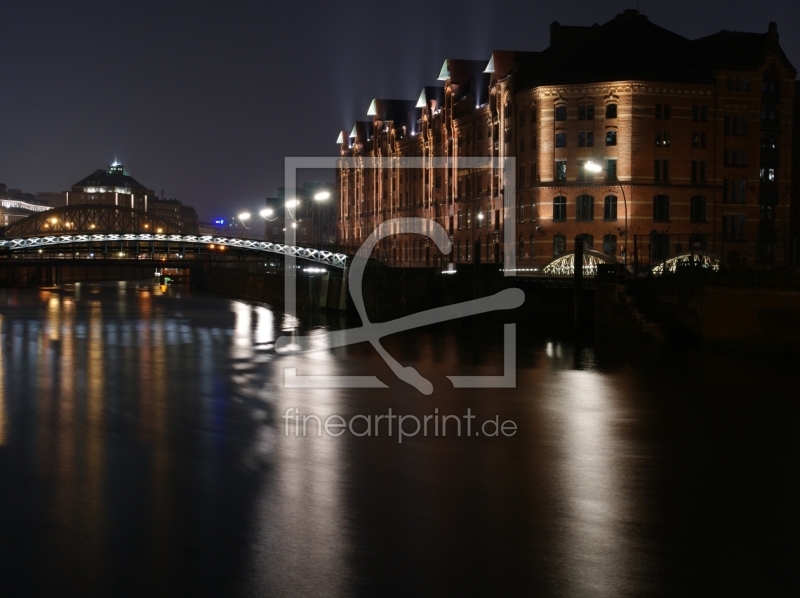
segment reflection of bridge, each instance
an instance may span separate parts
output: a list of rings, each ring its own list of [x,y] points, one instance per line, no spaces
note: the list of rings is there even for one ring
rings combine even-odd
[[[6,228],[5,238],[0,240],[0,249],[11,253],[13,258],[56,259],[125,259],[169,261],[178,260],[203,260],[212,259],[226,252],[244,256],[255,256],[269,254],[294,257],[342,269],[347,265],[347,255],[313,248],[287,245],[256,240],[206,235],[186,234],[175,224],[143,211],[121,206],[102,204],[80,204],[58,208],[30,216]]]

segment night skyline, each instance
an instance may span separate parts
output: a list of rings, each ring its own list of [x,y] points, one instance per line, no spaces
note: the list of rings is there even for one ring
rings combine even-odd
[[[365,118],[372,97],[416,99],[423,85],[433,85],[444,58],[487,59],[492,49],[541,50],[548,46],[550,22],[572,25],[602,24],[636,3],[565,2],[556,7],[519,2],[500,2],[490,9],[474,2],[406,3],[402,14],[360,2],[342,13],[338,7],[300,2],[289,5],[217,6],[207,3],[165,7],[150,3],[86,4],[80,9],[36,2],[4,8],[6,50],[2,59],[6,93],[0,129],[4,142],[0,155],[0,182],[30,192],[67,190],[78,180],[118,158],[136,180],[196,207],[202,219],[208,219],[244,208],[255,209],[282,184],[284,156],[337,155],[336,134]],[[800,63],[800,44],[790,29],[800,18],[800,8],[793,2],[747,3],[735,7],[715,2],[701,10],[693,3],[682,1],[663,6],[643,1],[639,9],[654,23],[693,40],[726,29],[764,33],[770,21],[776,21],[784,50],[795,67]]]

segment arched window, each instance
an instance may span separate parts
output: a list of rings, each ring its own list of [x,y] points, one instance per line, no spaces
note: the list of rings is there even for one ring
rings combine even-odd
[[[604,198],[604,213],[603,218],[607,221],[613,221],[617,220],[617,197],[613,195],[609,195]]]
[[[553,199],[553,220],[558,221],[562,221],[566,220],[566,196],[558,196]]]
[[[565,132],[557,132],[555,136],[555,148],[565,148],[566,146],[567,137]]]
[[[593,220],[594,214],[593,215],[594,200],[593,196],[584,194],[577,197],[576,202],[576,220],[581,221],[589,221]]]
[[[531,234],[530,237],[529,247],[529,251],[528,254],[530,259],[533,259],[535,256],[535,234]]]
[[[690,201],[690,220],[694,223],[705,223],[707,220],[707,202],[705,197],[701,196],[693,196]]]
[[[560,105],[555,108],[555,121],[563,121],[567,120],[567,109],[565,105]]]
[[[520,234],[518,241],[518,254],[521,259],[525,259],[523,258],[526,257],[524,253],[524,249],[525,245],[523,236],[521,235]]]
[[[603,236],[603,253],[612,257],[616,257],[616,249],[617,239],[616,235],[610,233]]]
[[[653,202],[653,220],[657,222],[668,222],[670,219],[670,201],[668,196],[663,194],[655,195]]]
[[[566,236],[560,233],[553,236],[553,257],[558,257],[566,252]]]
[[[467,229],[471,228],[471,208],[467,208],[466,213],[466,227]]]
[[[617,132],[614,130],[610,130],[606,132],[606,137],[605,146],[617,146]]]
[[[605,117],[608,119],[617,118],[617,103],[610,103],[606,105],[606,112]]]
[[[581,240],[583,241],[583,245],[584,249],[593,249],[593,235],[586,233],[582,233],[577,235],[575,239],[576,241]]]

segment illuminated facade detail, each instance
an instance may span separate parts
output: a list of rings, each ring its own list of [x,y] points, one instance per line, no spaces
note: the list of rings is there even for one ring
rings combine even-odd
[[[573,251],[553,259],[542,268],[542,274],[550,276],[573,276],[575,269],[575,255]],[[592,277],[596,275],[598,265],[605,264],[617,264],[616,260],[604,254],[590,250],[584,250],[583,261],[583,272],[584,276]]]
[[[652,269],[653,274],[662,274],[665,272],[675,272],[678,266],[692,266],[709,269],[716,271],[719,270],[720,262],[719,256],[700,252],[693,254],[684,254],[676,256],[665,261]]]
[[[552,245],[556,233],[564,236],[564,251],[573,251],[576,237],[588,234],[609,255],[631,267],[636,261],[634,236],[656,234],[671,237],[670,252],[689,238],[705,251],[738,263],[767,264],[789,253],[793,150],[792,122],[797,72],[781,50],[774,22],[761,34],[724,31],[692,41],[652,24],[635,10],[626,11],[600,27],[551,27],[550,47],[542,52],[494,51],[487,61],[445,60],[439,75],[443,87],[426,87],[415,101],[373,100],[368,111],[373,120],[355,123],[349,136],[340,134],[340,156],[352,159],[336,170],[339,199],[339,242],[356,248],[382,221],[397,217],[431,217],[449,232],[455,251],[445,257],[423,239],[408,235],[381,241],[374,257],[391,265],[440,267],[452,261],[494,262],[505,252],[502,214],[504,182],[514,176],[516,233],[525,243],[514,247],[520,267],[544,268],[554,253],[524,249]],[[452,168],[370,168],[370,158],[453,158]],[[460,168],[460,157],[516,158],[516,172]],[[627,46],[635,39],[637,54],[621,50],[622,39]]]

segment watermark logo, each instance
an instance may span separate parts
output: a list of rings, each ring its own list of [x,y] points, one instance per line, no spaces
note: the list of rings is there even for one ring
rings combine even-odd
[[[390,407],[385,414],[359,414],[350,416],[349,420],[341,415],[333,414],[323,418],[315,414],[301,415],[299,408],[288,408],[281,417],[284,421],[284,435],[297,437],[320,436],[340,437],[347,432],[354,437],[396,437],[399,445],[406,439],[418,436],[448,437],[497,437],[501,436],[510,437],[514,436],[518,429],[517,424],[512,420],[501,421],[499,415],[485,420],[474,422],[476,416],[469,407],[466,413],[460,417],[454,414],[440,414],[437,407],[432,413],[419,417],[412,415],[395,414]]]
[[[399,332],[488,312],[513,309],[522,305],[525,299],[523,290],[516,288],[505,289],[491,296],[424,311],[383,323],[369,322],[363,299],[362,286],[365,267],[374,248],[384,238],[398,234],[417,234],[427,236],[443,254],[448,255],[452,250],[452,244],[445,229],[433,220],[426,218],[394,218],[381,223],[363,243],[352,260],[349,270],[349,290],[354,304],[363,323],[360,327],[337,331],[331,331],[321,336],[283,336],[276,339],[275,350],[280,354],[324,350],[364,342],[370,343],[397,377],[427,396],[433,393],[433,384],[412,367],[402,365],[388,353],[381,343],[383,337]],[[454,388],[512,388],[516,386],[516,324],[504,324],[504,363],[503,374],[498,376],[447,376]],[[385,384],[375,376],[320,376],[298,375],[296,368],[285,368],[285,388],[387,388]],[[509,209],[509,195],[513,196],[513,185],[505,190],[504,235],[507,247],[514,234],[513,213]],[[287,316],[296,316],[296,278],[286,276]],[[513,267],[513,253],[506,252],[504,263],[508,271],[509,261]],[[485,165],[486,159],[474,158],[478,165]],[[293,266],[294,259],[287,256],[287,266]],[[296,171],[291,169],[292,183],[296,181]],[[294,241],[289,235],[287,226],[287,245]]]

